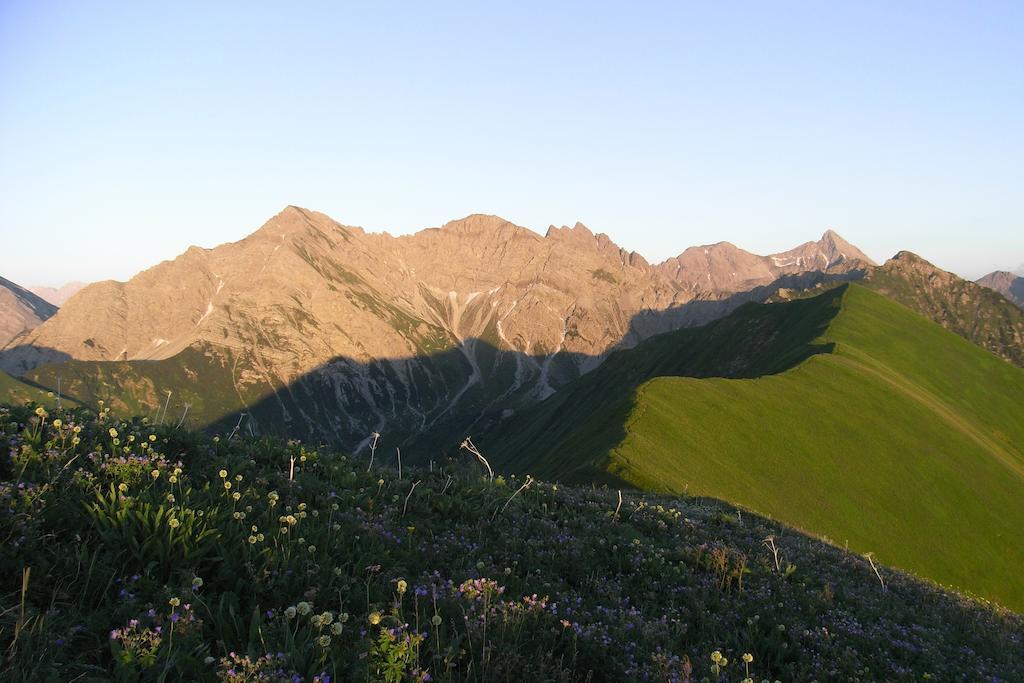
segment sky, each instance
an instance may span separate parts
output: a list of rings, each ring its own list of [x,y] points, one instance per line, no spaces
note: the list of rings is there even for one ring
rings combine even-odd
[[[879,262],[905,248],[966,277],[1024,266],[1024,2],[493,3],[111,2],[0,2],[0,275],[25,285],[56,285],[73,280],[122,279],[196,245],[207,247],[243,238],[289,203],[321,211],[344,223],[400,235],[474,213],[492,213],[537,231],[579,221],[656,263],[690,246],[725,241],[758,253],[782,251],[834,229]]]

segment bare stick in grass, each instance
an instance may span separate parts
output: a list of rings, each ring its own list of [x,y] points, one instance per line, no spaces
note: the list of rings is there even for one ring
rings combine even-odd
[[[238,421],[232,431],[228,436],[228,440],[230,440],[237,434],[239,430],[243,420],[247,413],[242,412],[240,415]]]
[[[371,472],[375,452],[380,435],[377,431],[371,433],[372,441],[369,446],[371,451],[371,455],[368,466],[367,472]]]
[[[886,586],[884,581],[878,569],[873,560],[873,553],[870,552],[864,555],[869,562],[876,576],[880,582],[883,592],[886,592]]]
[[[477,458],[487,469],[489,476],[489,481],[493,483],[494,475],[493,470],[486,459],[472,442],[470,437],[468,437],[461,443],[460,448],[467,450]]]
[[[500,509],[495,511],[494,515],[492,515],[492,520],[495,519],[498,514],[502,514],[514,498],[521,492],[530,486],[534,481],[531,475],[527,475],[526,479],[523,485],[518,488]]]
[[[761,543],[772,553],[777,572],[781,572],[781,563],[780,550],[776,544],[774,536],[767,536]]]
[[[166,416],[166,412],[169,405],[169,401],[171,397],[172,392],[168,390],[167,395],[163,409],[163,413],[160,416],[159,420],[159,424],[162,425],[164,420]]]
[[[181,427],[183,424],[188,411],[190,407],[190,403],[185,403],[184,406],[185,406],[181,417],[179,421],[176,426],[176,429]]]
[[[413,493],[413,492],[418,484],[421,483],[419,479],[418,481],[414,482],[410,490],[405,499],[405,502],[403,508],[402,517],[404,517],[406,513],[409,500]]]

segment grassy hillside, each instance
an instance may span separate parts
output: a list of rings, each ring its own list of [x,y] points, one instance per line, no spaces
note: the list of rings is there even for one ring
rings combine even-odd
[[[802,301],[751,307],[707,328],[666,335],[610,360],[608,364],[519,418],[489,444],[505,465],[573,481],[621,481],[640,488],[711,496],[753,509],[939,582],[974,592],[1017,609],[1024,609],[1024,543],[1020,543],[1024,515],[1024,372],[888,299],[854,284]],[[791,345],[789,367],[767,367],[759,357],[740,357],[722,342],[721,335],[758,326],[769,334],[766,344]],[[694,354],[693,348],[711,348],[703,358]]]
[[[397,472],[394,459],[377,452],[376,464],[273,439],[207,438],[166,426],[78,410],[37,411],[29,407],[0,408],[0,434],[10,456],[0,461],[0,680],[17,681],[472,681],[923,680],[1020,680],[1024,678],[1023,617],[956,595],[882,565],[875,571],[866,559],[712,500],[589,489],[499,477],[490,482],[475,460]]]
[[[13,377],[5,372],[0,371],[0,403],[21,404],[27,401],[32,401],[47,406],[56,405],[57,401],[55,394],[43,388],[25,382]],[[61,398],[65,404],[74,406],[78,403],[65,397]]]

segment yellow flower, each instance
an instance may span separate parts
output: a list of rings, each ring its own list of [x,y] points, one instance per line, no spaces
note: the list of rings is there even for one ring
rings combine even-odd
[[[401,595],[405,593],[407,589],[407,582],[403,579],[399,579],[397,583],[397,592]]]
[[[257,541],[257,537],[253,535],[248,536],[248,542],[251,544],[255,544]]]
[[[80,438],[76,436],[77,437],[73,437],[72,442],[73,445],[78,445],[76,444],[80,443]]]
[[[40,417],[45,417],[47,414],[45,410],[42,406],[38,406],[34,413]]]
[[[327,648],[331,642],[331,635],[321,635],[317,640],[319,646],[323,648]]]
[[[237,501],[240,499],[241,495],[240,493],[236,491],[236,492],[232,494],[232,496],[233,500]]]
[[[342,634],[344,626],[339,622],[335,622],[331,627],[331,631],[333,635],[338,636]]]
[[[58,418],[53,421],[53,425],[56,429],[60,429],[62,426],[62,421]]]
[[[175,608],[179,606],[180,604],[180,599],[176,597],[172,597],[168,602],[170,606]]]
[[[716,664],[722,660],[722,655],[720,651],[717,650],[711,653],[711,660]]]
[[[128,485],[127,484],[122,482],[118,486],[118,490],[123,493],[124,491],[125,493],[128,489]]]
[[[746,653],[742,655],[742,660],[746,663],[750,664],[753,660],[753,657],[751,653]]]
[[[174,518],[170,518],[168,521],[168,525],[173,529],[177,528],[180,526],[180,522],[178,519]]]
[[[224,485],[225,490],[230,490],[232,486],[231,482],[225,480]]]
[[[223,469],[221,469],[218,474],[219,474],[219,477],[223,479],[227,477],[227,471]]]
[[[73,432],[76,434],[80,433],[82,429],[81,426],[77,425],[75,427],[74,425]]]
[[[108,431],[109,434],[111,438],[116,438],[118,434],[118,433],[116,429],[112,427]]]
[[[307,602],[303,601],[298,603],[297,608],[298,613],[302,616],[309,614],[312,608],[311,604]]]
[[[378,625],[381,621],[381,614],[375,611],[369,614],[368,620],[371,625]]]
[[[160,477],[160,473],[158,469],[153,469],[150,474],[151,474],[151,477],[155,480],[159,478]]]
[[[155,434],[150,434],[149,437],[148,436],[150,442],[155,442],[157,438]]]
[[[172,485],[173,484],[177,483],[178,480],[176,476],[172,475],[169,477],[169,481]]]

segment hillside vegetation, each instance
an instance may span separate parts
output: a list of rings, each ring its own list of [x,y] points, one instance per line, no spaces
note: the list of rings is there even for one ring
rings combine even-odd
[[[1023,623],[1018,615],[956,595],[713,500],[563,487],[520,478],[490,480],[476,462],[399,471],[394,453],[355,458],[268,439],[213,438],[113,415],[29,407],[0,408],[0,433],[7,446],[0,468],[0,653],[0,678],[6,681],[204,681],[461,681],[922,680],[1020,680],[1024,675]]]
[[[518,417],[486,444],[505,466],[563,480],[620,482],[643,489],[712,496],[752,509],[938,582],[973,592],[1017,609],[1024,609],[1024,545],[1020,541],[1024,514],[1024,372],[890,300],[857,285],[845,285],[809,299],[770,305],[750,305],[707,327],[659,336],[631,351],[617,353],[604,366]],[[758,344],[730,347],[740,329]]]
[[[49,406],[57,405],[57,398],[54,393],[15,378],[0,370],[0,403],[19,404],[30,401]],[[65,395],[62,399],[64,404],[72,406],[78,405],[76,401],[69,399]]]
[[[1020,367],[1024,367],[1024,312],[1008,295],[959,277],[937,267],[913,253],[902,250],[882,266],[871,269],[864,280],[863,284],[929,318],[946,328]]]

